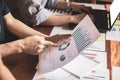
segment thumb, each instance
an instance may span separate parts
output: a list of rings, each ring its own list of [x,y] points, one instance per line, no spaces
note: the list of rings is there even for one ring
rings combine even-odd
[[[43,44],[43,45],[48,46],[57,46],[59,45],[50,41],[45,41]]]

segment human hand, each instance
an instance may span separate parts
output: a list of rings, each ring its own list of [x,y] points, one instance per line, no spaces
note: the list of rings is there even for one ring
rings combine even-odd
[[[83,13],[78,14],[74,15],[73,14],[72,23],[78,24],[87,14],[83,12]]]
[[[45,39],[53,42],[55,43],[58,43],[60,41],[69,40],[71,36],[71,34],[58,34],[51,36]]]
[[[92,8],[90,7],[86,7],[85,5],[81,5],[77,3],[73,2],[72,2],[70,6],[70,9],[71,7],[73,11],[79,13],[84,12],[88,14],[91,14],[92,12]]]
[[[34,35],[36,36],[31,36],[24,39],[23,40],[24,43],[23,48],[23,52],[33,55],[37,55],[38,53],[42,52],[45,47],[50,46],[56,46],[58,45],[50,41],[45,40],[45,38],[40,36]]]
[[[87,14],[83,12],[75,15],[73,15],[72,23],[77,24],[87,15],[90,17],[93,22],[94,22],[95,18],[94,15],[90,14]]]
[[[93,13],[93,9],[90,7],[83,5],[78,4],[78,3],[73,2],[72,1],[71,6],[73,13],[73,15],[76,14],[84,13],[88,14],[92,21],[94,22],[95,17],[94,17]],[[82,15],[83,14],[81,14],[81,15]]]

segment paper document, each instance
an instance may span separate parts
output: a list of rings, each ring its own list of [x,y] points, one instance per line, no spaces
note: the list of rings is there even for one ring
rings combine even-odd
[[[38,68],[39,74],[41,74],[49,72],[54,70],[58,68],[63,66],[72,60],[80,54],[81,54],[84,49],[85,49],[90,45],[97,40],[100,35],[100,34],[91,20],[88,15],[87,15],[74,29],[71,34],[72,36],[71,35],[71,40],[69,41],[65,41],[58,45],[60,46],[56,47],[47,47],[46,50],[45,48],[43,52],[39,54],[39,59]]]
[[[93,70],[97,69],[99,66],[99,62],[96,62],[93,60],[84,56],[79,56],[77,57],[70,62],[64,66],[63,67],[64,69],[70,73],[74,74],[79,77],[80,80],[80,76],[81,77],[87,74]]]
[[[81,54],[87,57],[100,63],[101,66],[106,69],[107,67],[107,52],[104,52],[100,51],[102,52],[98,51],[87,50],[83,51],[83,54]]]
[[[99,68],[94,71],[82,77],[80,80],[110,80],[109,76],[110,78],[109,73],[109,69]],[[99,69],[100,69],[100,70],[99,71]],[[114,79],[113,78],[113,80],[114,80]]]
[[[120,32],[120,26],[113,26],[111,30],[112,31],[107,31],[106,36],[106,40],[109,40],[120,41],[120,34],[119,36]]]
[[[109,69],[107,69],[107,52],[93,51],[89,50],[85,50],[83,53],[83,55],[96,61],[100,62],[100,64],[99,68],[96,69],[87,74],[88,75],[83,76],[81,80],[90,80],[88,79],[97,80],[110,80],[109,77]]]
[[[120,67],[116,66],[112,66],[112,80],[120,80]]]
[[[33,79],[33,80],[37,80],[41,78],[45,78],[49,80],[49,79],[52,80],[80,80],[81,76],[86,74],[93,70],[94,69],[99,66],[99,63],[96,63],[95,61],[88,59],[88,58],[81,55],[78,56],[72,61],[73,65],[71,66],[67,66],[69,67],[73,67],[75,72],[77,70],[78,73],[77,74],[69,72],[68,70],[67,72],[67,68],[66,70],[63,66],[63,68],[59,68],[53,71],[43,74],[40,75],[37,71],[36,73]],[[88,67],[89,65],[89,69]]]
[[[105,33],[101,33],[99,38],[91,45],[86,49],[90,50],[101,51],[105,51],[105,46],[106,48],[105,41],[106,41],[105,36],[106,38]]]

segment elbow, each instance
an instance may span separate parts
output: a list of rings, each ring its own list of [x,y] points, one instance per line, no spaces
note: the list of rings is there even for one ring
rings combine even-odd
[[[14,25],[14,24],[16,21],[16,19],[11,15],[13,14],[9,13],[8,14],[4,16],[5,23],[7,27]]]
[[[6,25],[9,29],[9,26],[13,26],[16,21],[16,19],[14,18],[12,19],[11,19],[6,22]]]

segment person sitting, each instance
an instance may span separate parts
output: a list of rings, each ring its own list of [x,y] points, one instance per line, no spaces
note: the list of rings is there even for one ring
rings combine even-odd
[[[57,44],[47,40],[45,39],[50,37],[49,36],[35,30],[26,25],[20,21],[13,17],[8,8],[4,0],[0,0],[0,80],[16,80],[16,79],[9,70],[4,64],[2,58],[9,55],[16,54],[20,54],[25,53],[29,54],[34,55],[40,54],[41,51],[43,51],[44,47],[49,46],[57,46]],[[6,36],[5,32],[6,30],[4,29],[6,29],[13,33],[19,37],[23,39],[21,39],[9,42],[6,43],[5,40]]]
[[[20,20],[27,24],[28,25],[32,26],[45,25],[50,25],[54,26],[57,25],[61,25],[71,23],[77,24],[84,18],[86,14],[89,14],[89,16],[91,17],[91,20],[93,16],[90,14],[89,13],[91,12],[84,6],[79,4],[78,4],[75,2],[68,2],[64,0],[20,0],[18,1],[16,0],[16,6],[14,7],[17,7],[18,13],[17,15],[20,14]],[[53,13],[50,11],[48,10],[50,9],[56,9],[67,10],[67,11],[71,9],[73,10],[71,11],[77,12],[77,14],[71,15],[57,15]],[[10,4],[10,2],[9,0],[6,1],[9,1],[8,4]]]

